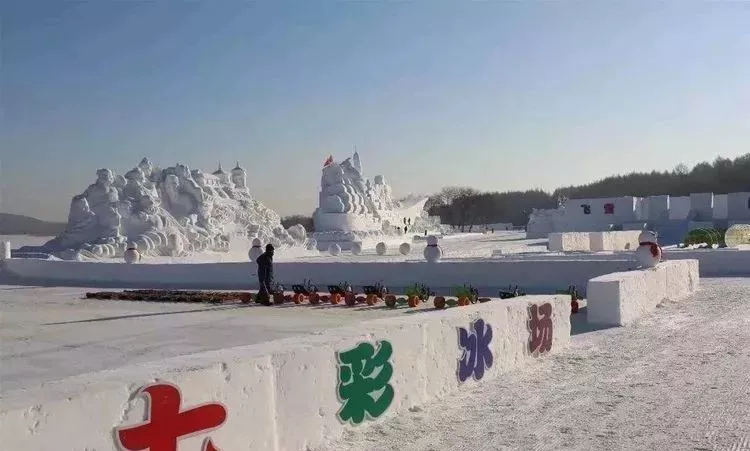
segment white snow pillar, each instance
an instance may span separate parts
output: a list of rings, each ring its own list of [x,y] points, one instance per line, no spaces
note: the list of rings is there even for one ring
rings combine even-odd
[[[10,241],[5,241],[1,243],[0,244],[0,260],[10,259],[11,257],[11,245]]]

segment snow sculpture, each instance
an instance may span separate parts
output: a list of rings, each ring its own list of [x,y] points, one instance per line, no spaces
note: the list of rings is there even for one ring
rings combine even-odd
[[[360,255],[362,252],[362,243],[360,242],[353,242],[351,246],[351,251],[353,255]]]
[[[310,238],[307,242],[306,249],[311,251],[313,250],[317,250],[317,242],[314,238]]]
[[[39,247],[24,247],[24,251],[52,253],[62,258],[76,256],[107,257],[124,256],[128,243],[136,243],[139,254],[182,256],[194,252],[210,251],[228,252],[229,237],[239,234],[253,237],[282,246],[298,246],[304,244],[306,232],[302,226],[295,226],[291,233],[282,227],[279,215],[252,197],[248,191],[246,170],[237,164],[228,175],[220,168],[211,175],[179,163],[164,170],[156,167],[145,157],[138,165],[120,176],[108,169],[99,169],[96,173],[96,181],[82,193],[72,198],[66,228],[62,234]]]
[[[329,246],[329,251],[330,255],[335,256],[341,255],[340,254],[342,250],[340,246],[338,244],[334,243]]]
[[[291,226],[286,230],[292,238],[299,244],[303,244],[307,238],[307,233],[304,227],[300,223],[295,225]]]
[[[123,256],[126,263],[133,264],[139,262],[141,258],[140,254],[136,247],[135,243],[131,243],[125,251]]]
[[[442,249],[437,245],[438,241],[437,237],[430,235],[427,239],[427,245],[423,253],[424,258],[429,262],[434,263],[439,261],[442,256]]]
[[[636,258],[640,265],[648,268],[656,266],[661,261],[662,255],[662,251],[657,242],[657,237],[655,233],[651,231],[644,231],[639,236],[639,246],[635,251]]]
[[[376,246],[376,253],[381,256],[384,255],[387,251],[387,247],[386,243],[382,242],[379,242]]]
[[[353,242],[378,238],[384,235],[391,236],[398,234],[397,228],[403,224],[415,224],[419,218],[426,217],[424,206],[428,197],[414,196],[403,202],[394,201],[391,188],[383,176],[377,175],[371,180],[363,176],[362,164],[359,154],[355,152],[353,156],[341,162],[327,160],[322,170],[318,207],[313,216],[316,237],[319,249],[324,250],[333,242],[339,243],[343,249],[350,249]],[[421,224],[430,224],[426,220]]]
[[[399,252],[403,255],[407,255],[410,253],[411,249],[411,247],[409,243],[404,242],[404,243],[401,244],[399,248]]]
[[[10,241],[3,241],[1,242],[0,243],[0,260],[10,259],[11,257],[11,245]]]
[[[262,245],[261,241],[257,238],[252,240],[252,245],[249,251],[248,255],[251,262],[255,262],[257,259],[263,252],[261,247]]]

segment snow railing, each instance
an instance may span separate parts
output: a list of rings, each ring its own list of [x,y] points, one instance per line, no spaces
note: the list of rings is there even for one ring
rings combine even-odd
[[[678,301],[697,291],[699,280],[699,260],[682,259],[661,262],[653,268],[608,274],[591,279],[588,283],[587,292],[587,319],[589,324],[608,326],[619,326],[627,324],[654,310],[657,305],[665,300]]]
[[[4,393],[0,417],[0,432],[5,450],[26,451],[59,449],[136,450],[173,440],[180,430],[179,449],[208,451],[237,449],[265,451],[299,450],[323,444],[340,436],[344,430],[404,413],[430,401],[497,376],[544,355],[566,348],[570,341],[570,297],[549,295],[520,297],[426,313],[417,312],[394,318],[379,319],[311,335],[180,357],[70,378],[23,392]],[[160,427],[148,427],[158,418]]]

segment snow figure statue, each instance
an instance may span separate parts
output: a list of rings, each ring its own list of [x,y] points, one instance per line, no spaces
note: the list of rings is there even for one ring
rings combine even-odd
[[[426,260],[431,263],[436,263],[441,259],[442,255],[442,251],[438,244],[438,240],[436,236],[430,235],[427,239],[427,245],[423,251],[423,255]]]
[[[657,237],[655,233],[651,231],[644,231],[639,236],[639,246],[635,251],[636,258],[640,265],[647,268],[655,267],[661,260],[662,256],[662,251],[657,242]]]
[[[211,175],[179,163],[165,169],[156,168],[148,158],[143,158],[139,164],[121,176],[108,169],[99,169],[96,173],[96,181],[83,192],[72,198],[66,228],[62,233],[42,246],[21,248],[25,252],[44,252],[62,258],[94,258],[117,257],[135,261],[133,252],[126,253],[132,246],[140,256],[182,256],[202,251],[228,252],[232,237],[253,237],[282,246],[304,246],[308,240],[303,226],[295,226],[289,233],[281,224],[279,215],[252,197],[247,186],[247,171],[238,164],[227,175],[221,167]]]
[[[318,206],[313,216],[315,230],[314,237],[317,241],[319,250],[327,250],[332,243],[338,243],[343,250],[351,250],[352,243],[366,241],[377,242],[384,236],[397,235],[397,224],[421,224],[422,228],[417,227],[420,233],[434,225],[423,209],[428,198],[424,196],[411,196],[399,201],[394,200],[391,187],[382,175],[377,175],[371,180],[364,176],[362,162],[359,155],[356,151],[353,156],[337,163],[331,156],[325,162],[322,171]]]

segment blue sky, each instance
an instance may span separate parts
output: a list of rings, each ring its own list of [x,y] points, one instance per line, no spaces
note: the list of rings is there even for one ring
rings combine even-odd
[[[633,170],[670,169],[681,161],[689,165],[718,156],[734,157],[750,150],[750,3],[725,1],[606,2],[312,1],[285,2],[207,1],[23,1],[2,3],[2,129],[0,180],[0,211],[64,220],[72,196],[94,181],[96,168],[109,167],[123,174],[146,155],[163,167],[180,162],[206,170],[240,161],[249,171],[249,185],[254,195],[282,214],[311,213],[316,206],[321,164],[329,153],[342,159],[358,146],[366,175],[384,174],[397,194],[433,192],[446,185],[469,185],[483,190],[551,189]]]

